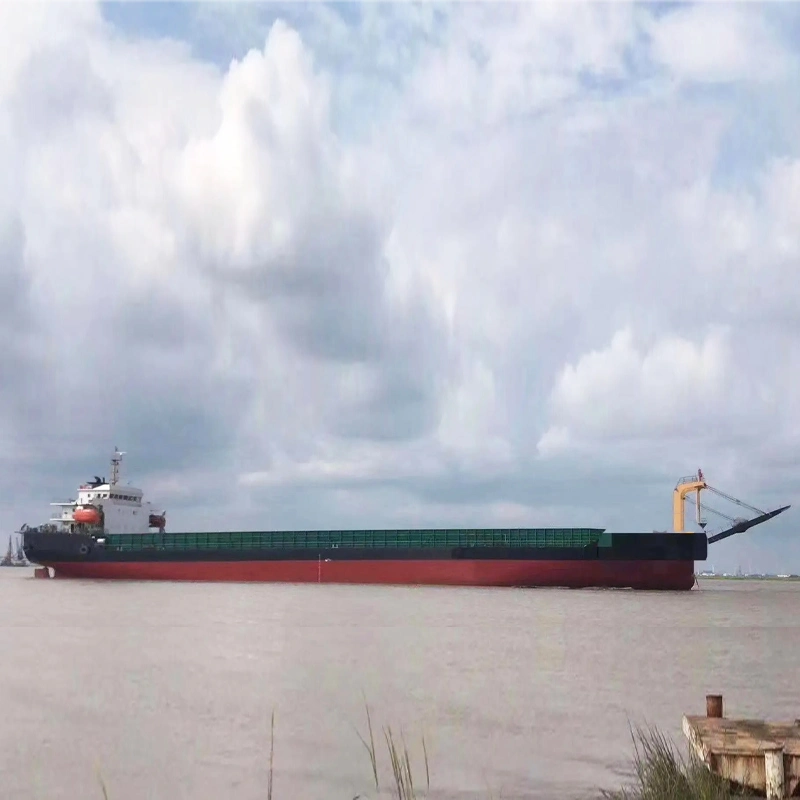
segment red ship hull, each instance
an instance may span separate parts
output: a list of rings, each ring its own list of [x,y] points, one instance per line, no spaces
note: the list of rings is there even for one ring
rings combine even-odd
[[[49,565],[57,577],[129,580],[203,581],[224,582],[267,582],[469,586],[600,588],[626,588],[656,590],[691,590],[695,584],[694,562],[690,560],[569,560],[565,561],[525,560],[477,560],[457,559],[422,561],[417,560],[261,561],[148,561],[60,562]]]

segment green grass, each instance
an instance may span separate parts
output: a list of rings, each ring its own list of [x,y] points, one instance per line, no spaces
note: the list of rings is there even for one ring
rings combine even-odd
[[[728,782],[710,772],[700,760],[693,756],[687,760],[680,756],[670,741],[656,729],[643,730],[638,728],[633,734],[634,746],[634,757],[633,762],[635,778],[632,786],[615,791],[601,791],[601,797],[605,800],[726,800],[753,796],[734,789]]]

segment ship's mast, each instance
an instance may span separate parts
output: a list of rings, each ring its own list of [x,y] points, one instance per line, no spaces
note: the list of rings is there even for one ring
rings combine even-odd
[[[115,445],[115,453],[111,460],[112,473],[111,476],[111,485],[117,484],[119,479],[119,469],[122,458],[126,451],[119,451]]]

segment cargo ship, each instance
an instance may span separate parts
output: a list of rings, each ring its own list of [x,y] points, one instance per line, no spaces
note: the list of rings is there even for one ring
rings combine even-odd
[[[525,528],[174,532],[166,532],[166,513],[144,501],[142,490],[119,482],[123,452],[116,449],[111,460],[111,478],[98,477],[79,486],[76,500],[50,504],[60,510],[44,525],[20,528],[25,556],[36,565],[39,577],[89,578],[127,580],[274,582],[516,587],[623,588],[649,590],[691,590],[695,583],[695,562],[706,560],[709,544],[771,519],[790,507],[762,512],[708,486],[701,472],[679,481],[674,491],[672,532],[608,532],[602,528]],[[710,538],[706,533],[699,493],[707,488],[757,512],[754,519],[726,517],[732,526]],[[685,503],[694,494],[700,532],[685,531]]]

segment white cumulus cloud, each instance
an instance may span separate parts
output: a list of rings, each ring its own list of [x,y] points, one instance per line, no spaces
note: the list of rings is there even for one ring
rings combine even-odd
[[[552,447],[560,438],[563,444],[583,436],[597,440],[624,440],[644,436],[652,439],[679,434],[690,436],[694,427],[726,402],[727,395],[733,389],[730,372],[730,355],[724,331],[712,331],[699,343],[674,335],[664,336],[645,349],[636,346],[633,330],[626,328],[615,333],[607,348],[582,355],[575,364],[568,364],[562,369],[552,393],[556,428],[545,432],[540,443]]]
[[[798,500],[800,320],[800,152],[797,146],[796,60],[781,35],[788,9],[743,6],[509,5],[423,7],[202,7],[184,29],[153,31],[125,20],[125,7],[56,3],[0,6],[0,480],[0,519],[7,528],[41,517],[50,502],[102,468],[115,443],[129,451],[129,476],[185,527],[229,527],[527,523],[662,527],[674,479],[702,464],[712,482],[759,505]],[[765,555],[776,542],[793,558],[791,542],[765,533]]]

